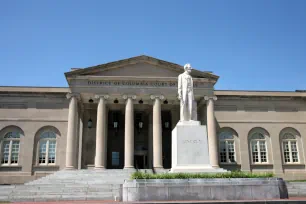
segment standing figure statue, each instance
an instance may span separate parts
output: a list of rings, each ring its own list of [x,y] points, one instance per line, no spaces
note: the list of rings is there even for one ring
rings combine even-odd
[[[178,98],[180,101],[180,121],[184,121],[197,120],[197,111],[196,104],[194,100],[193,87],[193,80],[190,74],[192,69],[191,65],[189,64],[185,64],[184,69],[186,71],[178,76]]]

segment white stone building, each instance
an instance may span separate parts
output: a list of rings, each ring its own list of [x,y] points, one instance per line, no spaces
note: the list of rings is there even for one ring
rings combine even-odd
[[[177,76],[184,71],[183,66],[146,56],[139,56],[83,69],[73,69],[65,74],[69,87],[62,88],[48,87],[0,87],[0,184],[9,183],[22,183],[65,168],[74,169],[102,168],[111,169],[136,168],[141,169],[171,169],[171,132],[179,119],[179,101],[177,97]],[[213,73],[193,70],[195,99],[197,103],[198,119],[204,125],[208,125],[208,139],[213,141],[209,147],[210,158],[212,166],[228,169],[257,172],[262,171],[272,172],[287,179],[306,179],[305,159],[306,153],[306,93],[301,91],[291,92],[243,91],[215,90],[214,86],[219,77]]]

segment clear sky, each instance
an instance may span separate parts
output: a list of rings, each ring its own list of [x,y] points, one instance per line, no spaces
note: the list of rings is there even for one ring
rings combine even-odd
[[[0,8],[0,86],[68,86],[64,74],[73,67],[86,67],[140,55],[147,55],[182,65],[189,62],[194,68],[205,71],[211,71],[220,76],[216,89],[229,90],[269,90],[292,91],[299,89],[306,89],[306,0],[210,0],[192,0],[188,1],[172,0],[132,0],[110,1],[95,0],[80,1],[76,0],[21,1],[1,0]]]

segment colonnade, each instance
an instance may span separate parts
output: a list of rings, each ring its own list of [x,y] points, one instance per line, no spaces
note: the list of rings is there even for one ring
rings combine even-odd
[[[96,132],[96,144],[95,167],[97,169],[106,169],[107,141],[107,136],[106,102],[110,97],[107,95],[96,95],[95,97],[98,101]],[[125,106],[125,129],[124,152],[125,154],[124,169],[134,169],[134,105],[133,100],[136,100],[136,95],[123,95],[123,99],[126,101]],[[69,93],[66,98],[70,99],[69,105],[68,124],[67,138],[66,155],[66,169],[74,169],[75,167],[73,160],[76,152],[75,141],[77,137],[78,103],[79,94],[73,94]],[[162,95],[151,95],[150,97],[153,102],[153,169],[163,168],[162,153],[162,131],[161,108],[161,102],[165,97]],[[210,161],[212,167],[217,168],[219,167],[218,156],[218,143],[216,129],[216,125],[214,113],[214,102],[217,98],[215,96],[211,97],[205,96],[204,98],[206,102],[207,126]]]

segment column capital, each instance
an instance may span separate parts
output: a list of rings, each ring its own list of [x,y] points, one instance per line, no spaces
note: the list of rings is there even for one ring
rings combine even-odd
[[[217,100],[217,96],[204,96],[204,100],[207,101],[211,99],[215,101]]]
[[[157,99],[163,100],[165,97],[162,95],[150,95],[150,97],[152,100]]]
[[[105,94],[106,95],[97,95],[93,96],[96,98],[94,99],[100,99],[101,98],[106,100],[109,99],[109,95]]]
[[[80,94],[78,93],[67,93],[66,95],[67,99],[69,99],[75,97],[78,99],[76,100],[80,100]]]
[[[126,100],[126,99],[130,98],[134,100],[137,98],[136,95],[123,95],[122,98]]]

